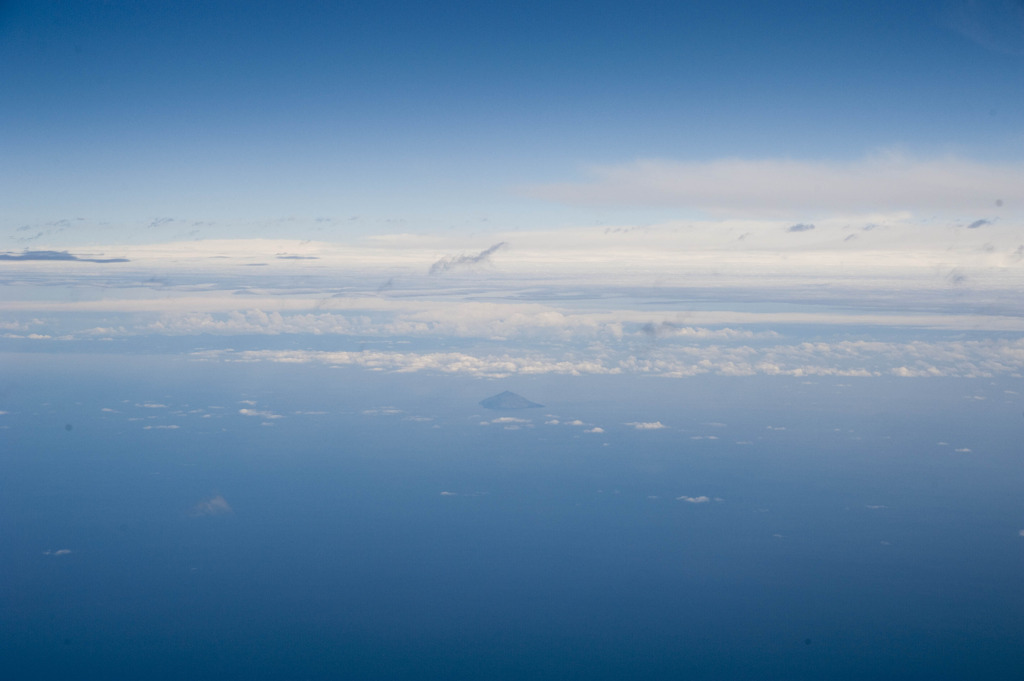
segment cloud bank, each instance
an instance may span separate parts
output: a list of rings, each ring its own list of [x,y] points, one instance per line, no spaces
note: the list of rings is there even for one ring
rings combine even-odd
[[[752,215],[828,214],[885,210],[901,210],[971,212],[990,209],[999,203],[1022,205],[1024,201],[1024,163],[985,163],[952,156],[920,160],[896,153],[881,153],[855,161],[833,162],[786,159],[725,159],[705,161],[640,160],[626,164],[591,167],[589,181],[532,186],[528,193],[540,198],[571,204],[690,207],[717,214]]]

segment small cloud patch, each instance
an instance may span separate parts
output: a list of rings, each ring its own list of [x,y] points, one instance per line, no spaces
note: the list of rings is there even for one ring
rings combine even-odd
[[[266,419],[278,419],[283,418],[283,415],[275,414],[269,411],[259,410],[255,410],[244,408],[238,411],[238,413],[245,416],[254,416]]]
[[[641,430],[654,430],[668,428],[658,420],[654,422],[629,422],[624,425],[632,426],[634,429]]]
[[[206,500],[198,502],[192,509],[192,515],[195,516],[221,515],[233,513],[233,510],[224,497],[219,494]]]

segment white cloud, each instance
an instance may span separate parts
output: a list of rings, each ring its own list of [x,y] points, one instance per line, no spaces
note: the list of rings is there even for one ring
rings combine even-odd
[[[158,429],[173,430],[179,429],[181,427],[178,425],[148,425],[143,427],[143,429],[148,430]]]
[[[961,453],[970,453],[973,451],[969,448],[958,448],[954,450],[956,451],[954,452]]]
[[[459,352],[427,353],[366,350],[357,352],[289,351],[203,351],[192,353],[195,358],[234,361],[270,361],[286,363],[318,362],[338,366],[357,366],[372,370],[402,372],[427,371],[489,377],[550,374],[571,375],[643,374],[676,377],[707,375],[740,376],[766,375],[799,377],[814,376],[866,377],[892,375],[908,378],[1013,376],[1024,373],[1024,339],[997,339],[969,340],[887,342],[860,340],[778,343],[766,346],[748,344],[674,345],[647,349],[643,355],[634,354],[631,347],[614,344],[592,344],[584,351],[570,346],[545,345],[547,354],[526,350],[518,354],[508,353],[477,355]]]
[[[688,496],[681,496],[676,498],[677,500],[695,504],[711,502],[711,498],[707,496],[701,496],[694,497]]]
[[[530,194],[551,200],[576,204],[692,207],[726,215],[796,216],[891,210],[947,211],[976,215],[992,209],[997,199],[1018,204],[1024,203],[1024,163],[987,163],[954,157],[917,159],[894,153],[880,153],[852,162],[821,162],[787,159],[723,159],[704,162],[678,162],[662,160],[641,160],[623,165],[591,167],[589,182],[552,184],[530,188]]]
[[[603,428],[594,426],[596,427],[588,429],[583,432],[587,433],[600,434],[605,432]]]
[[[238,413],[245,416],[259,417],[265,419],[276,419],[285,418],[281,415],[265,410],[256,410],[245,408],[238,410]]]
[[[192,515],[196,516],[211,515],[219,515],[232,513],[234,511],[222,495],[217,495],[199,502],[192,508]]]
[[[653,422],[629,422],[625,424],[633,427],[638,430],[653,430],[666,428],[666,426],[659,421]]]
[[[57,550],[47,550],[43,552],[43,555],[57,556],[61,556],[70,554],[73,552],[69,549],[59,549]]]
[[[159,408],[167,408],[167,405],[159,403],[152,403],[148,402],[146,403],[138,404],[137,402],[135,405],[136,407],[156,409]]]

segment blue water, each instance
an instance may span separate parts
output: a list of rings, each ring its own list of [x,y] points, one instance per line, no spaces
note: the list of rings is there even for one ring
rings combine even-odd
[[[2,391],[0,445],[0,657],[11,679],[403,679],[678,679],[1018,678],[1024,667],[1024,503],[1019,442],[1024,419],[1009,387],[984,381],[802,382],[790,379],[640,380],[626,377],[517,379],[511,382],[329,370],[305,366],[200,364],[171,357],[23,357],[11,366]],[[543,409],[505,413],[484,411],[476,402],[508,387],[548,406]],[[502,416],[529,419],[517,431],[480,423]],[[222,497],[231,512],[201,513],[196,505]],[[642,431],[624,424],[657,419],[668,428]],[[604,428],[601,434],[563,423],[575,419]],[[282,418],[242,415],[238,409],[259,410]],[[692,504],[677,496],[721,498]]]

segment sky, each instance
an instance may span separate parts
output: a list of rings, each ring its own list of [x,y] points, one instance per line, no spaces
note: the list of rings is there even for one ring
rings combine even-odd
[[[110,2],[0,2],[0,575],[0,654],[22,678],[328,678],[605,679],[1011,678],[1022,665],[1024,533],[1019,447],[1024,423],[1024,6],[1009,0],[878,3],[744,2]],[[490,396],[518,393],[523,409],[491,409]]]
[[[1024,67],[1020,10],[1013,2],[869,3],[852,8],[832,3],[433,3],[247,3],[53,3],[7,2],[0,13],[0,56],[6,72],[2,118],[5,245],[177,240],[191,232],[178,223],[200,223],[200,235],[244,236],[254,224],[305,239],[313,233],[326,242],[385,232],[553,229],[641,219],[645,222],[747,212],[762,218],[773,206],[766,198],[744,200],[792,171],[799,184],[777,206],[793,222],[820,218],[848,174],[882,177],[890,193],[872,206],[871,188],[855,188],[832,210],[906,209],[968,223],[1018,210],[1022,133],[1020,81]],[[18,242],[48,224],[79,219],[82,225],[29,242]],[[947,197],[949,183],[971,182],[967,196]],[[687,189],[694,175],[706,177],[713,190]],[[737,206],[712,195],[735,190]],[[807,175],[822,175],[823,190],[808,184]],[[758,166],[747,173],[729,170],[729,164]]]

